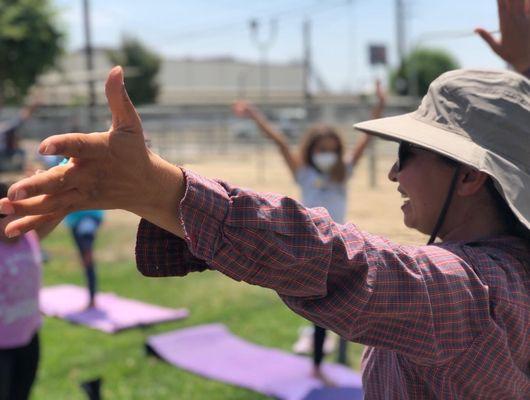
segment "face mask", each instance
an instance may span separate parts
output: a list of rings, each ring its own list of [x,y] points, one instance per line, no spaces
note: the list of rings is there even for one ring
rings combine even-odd
[[[337,153],[331,152],[321,152],[313,155],[313,161],[316,167],[321,171],[326,173],[330,171],[332,167],[336,164],[338,157]]]

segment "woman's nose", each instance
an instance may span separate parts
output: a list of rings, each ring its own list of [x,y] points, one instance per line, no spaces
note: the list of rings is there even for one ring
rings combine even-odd
[[[397,160],[392,166],[389,171],[388,174],[388,179],[393,182],[397,182],[398,169],[397,162]]]

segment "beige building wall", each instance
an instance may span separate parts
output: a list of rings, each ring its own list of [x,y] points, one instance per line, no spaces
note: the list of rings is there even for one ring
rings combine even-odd
[[[215,104],[230,102],[237,98],[247,98],[254,101],[266,99],[272,102],[281,102],[285,99],[298,101],[302,98],[303,84],[303,69],[301,63],[269,64],[263,77],[260,65],[231,58],[221,58],[201,59],[184,58],[180,59],[163,59],[158,78],[160,89],[157,103],[165,105],[198,104],[205,102]],[[95,82],[98,103],[104,103],[104,82],[111,65],[107,58],[105,49],[95,49],[94,54],[94,72],[91,77],[86,71],[84,54],[80,51],[66,54],[60,62],[58,67],[39,78],[39,84],[43,89],[43,99],[47,104],[68,105],[85,104],[87,96],[87,81],[92,78]],[[267,83],[267,90],[262,89],[262,80]],[[134,70],[126,70],[125,74],[134,74]]]

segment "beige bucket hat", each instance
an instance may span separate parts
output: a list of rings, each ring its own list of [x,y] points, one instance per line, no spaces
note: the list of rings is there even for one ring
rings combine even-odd
[[[492,177],[496,187],[521,223],[530,231],[530,80],[519,74],[509,71],[473,70],[455,70],[443,74],[431,83],[428,92],[415,112],[397,116],[367,121],[354,125],[355,128],[370,134],[375,134],[391,140],[405,141],[413,143],[460,162],[474,167]]]

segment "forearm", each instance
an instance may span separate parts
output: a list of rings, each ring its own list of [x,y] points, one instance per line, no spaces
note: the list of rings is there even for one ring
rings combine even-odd
[[[385,107],[385,103],[384,102],[380,102],[372,109],[371,118],[372,119],[377,119],[381,118]]]
[[[362,156],[367,147],[373,138],[374,137],[363,132],[357,141],[354,148],[352,152],[351,159],[352,165],[355,166],[358,162]]]
[[[261,131],[265,136],[274,141],[277,145],[281,146],[287,143],[286,142],[284,135],[273,127],[266,117],[259,111],[255,110],[251,113],[251,117]]]

